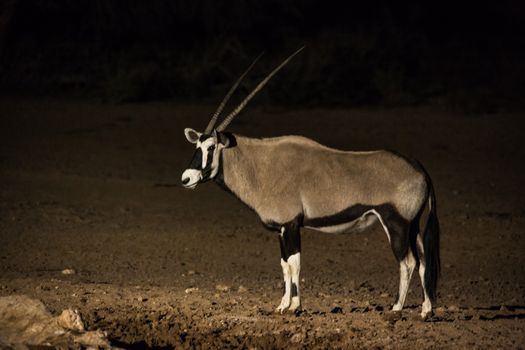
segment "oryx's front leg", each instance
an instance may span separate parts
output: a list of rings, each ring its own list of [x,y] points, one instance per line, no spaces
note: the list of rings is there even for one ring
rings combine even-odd
[[[280,312],[281,313],[285,311],[290,305],[291,301],[291,273],[289,264],[282,257],[281,260],[281,265],[283,273],[284,281],[284,294],[281,301],[280,305],[277,307],[276,312]]]
[[[298,225],[294,224],[290,224],[281,227],[281,231],[279,237],[281,253],[281,264],[283,272],[285,290],[284,295],[279,306],[277,307],[276,311],[281,313],[287,309],[294,311],[300,308],[299,280],[300,270],[300,233]]]

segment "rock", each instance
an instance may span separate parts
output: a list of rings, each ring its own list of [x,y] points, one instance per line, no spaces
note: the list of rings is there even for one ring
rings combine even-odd
[[[188,276],[191,276],[196,274],[196,271],[192,270],[189,270],[187,273]]]
[[[382,293],[380,296],[383,298],[387,298],[390,297],[390,294],[385,292],[386,293]]]
[[[245,287],[241,285],[241,286],[238,287],[238,292],[240,293],[244,293],[248,291],[249,290]]]
[[[11,296],[0,297],[0,348],[5,343],[10,346],[7,348],[26,349],[28,344],[35,348],[43,347],[72,349],[85,348],[99,348],[110,349],[110,345],[105,335],[99,331],[92,331],[86,332],[82,319],[78,311],[71,309],[65,309],[59,317],[54,317],[45,307],[42,302],[22,295],[15,295]]]
[[[192,287],[185,289],[185,293],[188,294],[195,292],[199,290],[200,289],[195,287]]]
[[[217,288],[215,289],[221,292],[228,292],[230,289],[230,287],[222,284],[217,284],[215,288]]]
[[[64,275],[72,275],[76,273],[77,272],[73,269],[65,269],[60,272]]]
[[[436,314],[440,315],[445,314],[446,311],[444,307],[440,306],[442,307],[437,307],[435,310]]]
[[[104,333],[99,330],[94,331],[90,331],[74,337],[74,342],[81,344],[88,349],[110,349],[112,348]]]
[[[460,310],[458,306],[456,305],[450,305],[447,307],[448,311],[453,312],[459,312]]]
[[[301,343],[304,339],[304,335],[300,333],[295,333],[291,338],[291,342],[294,343]]]
[[[60,316],[57,317],[57,322],[59,326],[66,329],[80,332],[85,331],[85,328],[79,313],[78,310],[67,309],[62,312]]]

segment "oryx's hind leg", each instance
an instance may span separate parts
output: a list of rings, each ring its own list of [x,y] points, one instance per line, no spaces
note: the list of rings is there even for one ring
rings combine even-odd
[[[387,207],[377,211],[380,221],[388,237],[394,254],[399,264],[400,276],[399,290],[397,299],[391,310],[398,311],[402,310],[406,297],[413,272],[418,262],[417,257],[414,250],[415,246],[415,235],[411,231],[414,229],[410,223],[399,215],[393,208]],[[413,237],[414,245],[411,244],[411,235]]]
[[[299,225],[294,222],[281,227],[281,232],[279,236],[281,255],[281,264],[283,272],[285,291],[280,304],[275,311],[282,313],[287,309],[294,311],[301,307],[300,298],[299,282],[300,276],[300,254],[301,246]]]
[[[424,300],[422,305],[422,309],[421,316],[424,319],[431,314],[432,310],[432,303],[428,293],[425,286],[425,254],[424,247],[421,234],[417,235],[417,246],[419,254],[419,258],[420,262],[419,267],[419,274],[423,291],[424,296]]]
[[[400,260],[399,259],[400,276],[400,280],[398,296],[396,303],[393,305],[392,310],[395,311],[399,311],[403,308],[413,272],[417,264],[417,259],[412,250],[409,248],[405,256],[405,257]]]

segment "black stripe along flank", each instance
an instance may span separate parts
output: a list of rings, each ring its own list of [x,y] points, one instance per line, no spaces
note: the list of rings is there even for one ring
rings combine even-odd
[[[365,212],[374,209],[380,214],[383,220],[392,219],[403,221],[407,221],[402,218],[393,205],[389,204],[384,204],[375,206],[369,205],[357,204],[348,208],[333,215],[315,218],[309,218],[305,217],[303,220],[303,226],[314,227],[325,227],[334,226],[351,222],[361,217]]]

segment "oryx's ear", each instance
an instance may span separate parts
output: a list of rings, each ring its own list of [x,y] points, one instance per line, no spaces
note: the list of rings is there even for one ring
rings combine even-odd
[[[202,134],[198,132],[193,129],[189,128],[185,128],[184,132],[187,139],[190,143],[197,143],[197,142]]]

